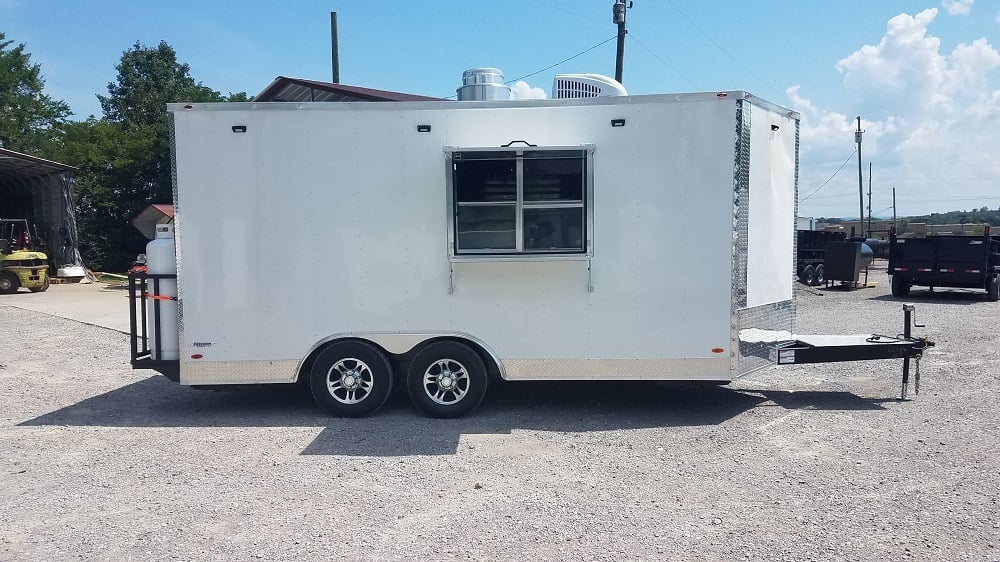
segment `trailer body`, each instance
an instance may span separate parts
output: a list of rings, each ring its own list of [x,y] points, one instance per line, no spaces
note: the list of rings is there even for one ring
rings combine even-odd
[[[932,289],[938,287],[984,289],[989,301],[1000,301],[1000,237],[990,236],[988,228],[983,236],[935,236],[923,238],[899,238],[894,231],[890,235],[888,271],[892,278],[892,292],[894,296],[908,296],[911,286],[923,286]]]
[[[171,104],[176,185],[176,243],[180,337],[179,379],[182,384],[270,383],[296,381],[309,357],[327,342],[346,337],[366,340],[401,358],[432,338],[461,338],[479,346],[506,379],[698,379],[727,381],[761,366],[758,355],[740,356],[738,332],[746,327],[791,330],[798,115],[740,92],[499,103],[473,102],[262,104]],[[576,158],[581,174],[564,174],[559,181],[582,181],[582,195],[571,203],[555,200],[548,208],[519,195],[510,206],[517,220],[494,229],[486,219],[463,230],[466,210],[498,214],[507,200],[466,202],[455,196],[462,165],[483,155],[519,168],[534,155]],[[570,251],[525,248],[532,211],[576,225],[561,228]],[[574,205],[582,213],[574,219],[558,210]],[[514,237],[514,249],[496,249]],[[549,175],[560,176],[558,163]]]
[[[133,367],[152,368],[188,386],[308,382],[319,405],[334,415],[361,416],[377,411],[394,386],[405,386],[417,408],[432,416],[455,417],[471,411],[484,396],[490,373],[508,380],[682,380],[726,382],[771,364],[814,361],[826,348],[792,335],[799,114],[740,92],[506,102],[304,103],[170,104],[176,228],[150,243],[148,272],[130,275]],[[841,360],[919,356],[927,342],[908,338],[892,342],[838,343]]]

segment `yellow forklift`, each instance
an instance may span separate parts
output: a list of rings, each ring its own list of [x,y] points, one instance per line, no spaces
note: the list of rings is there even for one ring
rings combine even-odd
[[[31,227],[26,219],[0,219],[0,294],[8,294],[15,293],[19,287],[24,287],[33,292],[41,292],[47,290],[50,285],[47,256],[43,251],[44,245],[36,230],[32,233]]]

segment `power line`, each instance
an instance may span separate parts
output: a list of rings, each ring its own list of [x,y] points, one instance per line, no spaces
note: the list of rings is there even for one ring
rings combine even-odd
[[[847,197],[852,197],[855,195],[851,193],[841,194],[827,195],[816,197],[812,197],[813,200],[830,199],[840,198]]]
[[[541,73],[556,67],[564,63],[574,59],[603,45],[609,42],[617,39],[617,33],[616,35],[572,56],[558,62],[545,68],[506,82],[504,84],[510,84]]]
[[[658,60],[671,70],[690,84],[696,89],[700,89],[699,85],[685,75],[654,52],[631,33],[626,36],[626,37],[634,41]]]
[[[770,89],[774,93],[779,94],[779,91],[767,81],[757,75],[717,42],[702,29],[684,12],[671,0],[665,0],[668,4],[689,22],[692,26],[696,30],[718,49],[731,59],[734,63],[762,84]]]
[[[829,178],[822,184],[806,197],[799,200],[800,204],[810,198],[814,195],[830,182],[846,165],[857,152],[856,148],[834,173],[830,178]]]
[[[554,9],[600,25],[603,27],[607,27],[614,24],[610,24],[607,20],[601,21],[596,19],[570,10],[554,4],[552,4],[544,0],[539,0],[539,3],[551,9]]]

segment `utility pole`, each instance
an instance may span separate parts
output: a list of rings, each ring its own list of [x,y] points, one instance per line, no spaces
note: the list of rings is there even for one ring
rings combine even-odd
[[[861,119],[859,115],[857,118],[857,130],[855,134],[855,140],[857,144],[858,160],[859,197],[859,226],[862,231],[863,230],[864,212],[863,179],[862,164],[862,138]]]
[[[895,229],[897,220],[896,207],[896,191],[894,186],[892,189],[892,195],[893,217],[893,226]]]
[[[873,163],[869,162],[869,175],[868,198],[868,229],[867,236],[870,237],[872,236],[872,164]]]
[[[331,38],[332,72],[332,83],[340,83],[339,58],[338,29],[337,26],[337,16],[336,12],[331,12]]]
[[[615,80],[622,84],[624,44],[626,33],[626,9],[632,7],[631,0],[627,6],[625,0],[615,0],[613,7],[613,22],[618,26],[616,59]]]

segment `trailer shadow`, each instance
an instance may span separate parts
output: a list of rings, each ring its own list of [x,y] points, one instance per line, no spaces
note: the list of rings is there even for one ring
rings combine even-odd
[[[589,432],[648,428],[717,425],[757,407],[769,406],[790,409],[849,410],[883,410],[878,402],[845,392],[797,392],[740,390],[710,385],[672,385],[643,382],[557,382],[501,383],[494,385],[487,400],[475,413],[462,419],[444,420],[424,418],[412,408],[405,393],[395,393],[377,415],[362,419],[332,419],[318,410],[305,387],[293,385],[268,386],[238,391],[203,391],[182,387],[156,376],[98,395],[23,422],[19,426],[82,426],[124,428],[161,427],[315,427],[323,429],[300,453],[304,455],[375,456],[454,455],[464,434],[508,434],[519,429],[558,432]]]
[[[912,289],[909,295],[905,297],[897,297],[890,295],[883,295],[871,298],[868,300],[907,303],[915,303],[972,305],[987,302],[987,294],[981,290],[953,288],[954,289],[936,289],[936,291]]]

